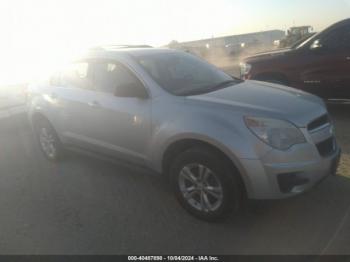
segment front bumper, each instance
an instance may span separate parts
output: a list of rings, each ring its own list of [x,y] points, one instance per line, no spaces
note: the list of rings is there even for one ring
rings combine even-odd
[[[279,199],[291,197],[302,193],[313,187],[315,185],[328,176],[335,173],[338,166],[341,153],[340,148],[336,145],[334,152],[326,157],[321,157],[318,152],[314,152],[312,145],[306,145],[297,146],[296,150],[286,153],[295,158],[297,154],[301,158],[297,161],[291,162],[272,162],[271,159],[276,159],[275,155],[258,160],[240,160],[248,176],[248,183],[245,183],[249,199]]]

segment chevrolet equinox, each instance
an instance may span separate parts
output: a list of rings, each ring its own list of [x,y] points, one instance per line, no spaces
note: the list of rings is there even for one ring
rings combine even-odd
[[[323,101],[316,96],[282,85],[249,80],[243,81],[226,74],[215,67],[188,53],[166,49],[105,46],[92,49],[47,80],[30,86],[28,92],[28,116],[42,151],[49,160],[56,161],[63,157],[64,149],[75,148],[122,160],[149,168],[160,174],[167,176],[179,202],[188,212],[201,219],[211,221],[226,217],[231,211],[237,211],[245,199],[279,199],[294,196],[309,189],[330,174],[335,173],[338,163],[340,151],[335,139],[333,125]]]

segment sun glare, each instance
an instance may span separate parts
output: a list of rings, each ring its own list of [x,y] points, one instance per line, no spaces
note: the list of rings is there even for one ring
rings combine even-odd
[[[160,0],[147,1],[137,0],[95,0],[91,1],[81,0],[3,0],[0,4],[0,69],[2,73],[0,77],[0,85],[32,81],[53,71],[76,53],[89,47],[101,44],[146,44],[156,46],[162,46],[168,44],[171,40],[186,41],[232,34],[248,33],[256,31],[275,29],[284,29],[292,24],[293,18],[288,21],[283,21],[284,7],[279,7],[281,1],[270,0],[272,8],[281,8],[278,12],[273,12],[266,18],[261,1],[254,0],[231,0],[205,1],[195,0],[191,1],[181,0],[172,1]],[[343,14],[334,14],[333,22],[340,19]]]
[[[53,71],[71,57],[81,50],[100,44],[149,44],[155,46],[165,45],[172,40],[190,40],[212,36],[217,33],[218,26],[222,32],[228,31],[232,23],[232,17],[229,24],[225,21],[235,10],[230,8],[221,8],[220,3],[213,6],[199,1],[187,1],[183,0],[170,2],[158,0],[150,2],[133,0],[127,1],[114,1],[110,0],[88,1],[81,0],[71,1],[64,0],[56,1],[35,0],[29,1],[14,0],[12,1],[2,1],[0,12],[0,23],[7,25],[2,27],[0,50],[1,59],[0,64],[1,75],[0,80],[0,85],[31,81],[46,75]]]

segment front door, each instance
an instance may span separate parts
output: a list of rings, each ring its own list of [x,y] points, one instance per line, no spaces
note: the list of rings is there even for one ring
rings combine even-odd
[[[325,98],[350,98],[350,25],[346,25],[336,29],[316,40],[314,42],[311,46],[306,58],[304,61],[303,71],[300,76],[305,90]]]
[[[108,154],[112,154],[130,161],[144,163],[146,159],[148,142],[150,141],[151,127],[151,99],[145,98],[133,97],[132,95],[120,97],[116,95],[116,91],[120,85],[137,85],[141,88],[145,88],[141,82],[128,68],[117,62],[105,60],[98,60],[91,63],[91,69],[95,95],[89,103],[89,113],[92,118],[84,123],[85,129],[85,136],[95,148]]]

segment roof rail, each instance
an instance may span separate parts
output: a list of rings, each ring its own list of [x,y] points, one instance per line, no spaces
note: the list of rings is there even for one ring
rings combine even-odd
[[[152,46],[148,45],[105,45],[101,46],[95,46],[91,48],[88,49],[92,51],[106,50],[110,49],[111,50],[115,49],[132,48],[153,48]]]

